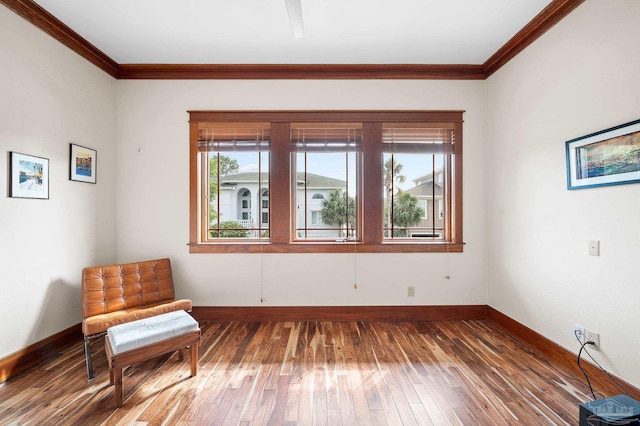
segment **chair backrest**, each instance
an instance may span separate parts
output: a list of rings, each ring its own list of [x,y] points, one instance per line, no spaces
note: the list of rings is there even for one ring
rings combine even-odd
[[[88,267],[83,269],[82,278],[82,300],[83,318],[112,312],[149,304],[175,299],[175,293],[171,269],[170,258],[129,263]]]

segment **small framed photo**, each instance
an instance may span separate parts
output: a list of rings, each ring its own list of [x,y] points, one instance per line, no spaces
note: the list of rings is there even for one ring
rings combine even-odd
[[[13,152],[10,152],[10,197],[15,198],[49,199],[49,159]]]
[[[632,122],[627,123],[574,139],[566,141],[567,183],[567,188],[570,190],[612,185],[640,183],[640,119]]]
[[[97,151],[93,149],[88,148],[74,144],[70,144],[70,175],[69,179],[73,181],[77,181],[91,183],[96,184],[97,157]]]

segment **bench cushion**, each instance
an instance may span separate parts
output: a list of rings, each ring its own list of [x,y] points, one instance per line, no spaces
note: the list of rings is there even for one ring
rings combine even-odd
[[[200,330],[197,321],[188,314],[182,310],[167,313],[110,327],[107,331],[108,340],[112,351],[114,355],[119,354],[188,333]]]
[[[171,301],[164,301],[156,303],[134,307],[117,311],[92,316],[83,319],[82,325],[83,335],[88,336],[106,332],[108,328],[134,320],[142,319],[162,314],[169,312],[181,310],[188,311],[192,309],[192,302],[188,299],[180,299]]]

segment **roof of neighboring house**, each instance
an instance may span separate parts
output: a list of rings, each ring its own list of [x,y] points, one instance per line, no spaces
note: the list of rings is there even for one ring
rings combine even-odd
[[[306,174],[308,188],[346,188],[346,182],[342,180],[320,175],[309,173]],[[245,183],[257,183],[259,177],[257,172],[247,172],[224,176],[221,176],[220,181],[222,185],[229,185]],[[267,182],[269,177],[269,173],[263,172],[260,177],[263,182]],[[299,184],[304,180],[304,173],[299,172],[297,175]]]
[[[423,182],[430,182],[433,180],[434,176],[434,172],[430,172],[428,173],[420,176],[412,180],[414,183]],[[436,170],[435,171],[435,175],[438,176],[442,174],[444,169],[440,168]],[[435,180],[439,180],[441,179],[437,179]]]
[[[412,195],[416,197],[422,197],[427,196],[429,197],[434,195],[437,196],[442,196],[442,188],[439,184],[434,184],[431,182],[426,182],[426,183],[419,185],[403,191]],[[435,189],[435,194],[433,193]]]
[[[258,182],[259,178],[259,173],[255,172],[247,172],[243,173],[239,173],[230,175],[220,176],[220,183],[228,185],[236,184],[241,183],[254,183]],[[260,178],[263,182],[267,182],[269,177],[269,173],[262,173]]]
[[[310,173],[306,173],[307,187],[316,188],[346,188],[346,181],[325,176]],[[298,183],[301,184],[304,180],[304,173],[297,173]]]

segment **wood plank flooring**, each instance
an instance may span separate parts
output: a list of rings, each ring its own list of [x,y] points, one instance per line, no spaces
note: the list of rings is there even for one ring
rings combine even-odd
[[[86,379],[83,349],[80,342],[0,386],[0,424],[129,425],[536,425],[577,424],[579,403],[588,399],[586,386],[577,378],[570,377],[507,335],[489,321],[453,321],[449,322],[213,322],[201,323],[202,335],[198,375],[189,379],[189,360],[179,361],[176,352],[127,368],[123,375],[125,398],[123,408],[114,409],[114,387],[109,385],[109,374],[101,339],[93,344],[96,379],[89,384]]]

